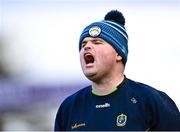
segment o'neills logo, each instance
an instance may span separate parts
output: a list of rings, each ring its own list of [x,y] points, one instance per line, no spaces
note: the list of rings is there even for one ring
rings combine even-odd
[[[105,103],[105,104],[96,105],[96,108],[103,108],[110,107],[110,104],[109,103]]]

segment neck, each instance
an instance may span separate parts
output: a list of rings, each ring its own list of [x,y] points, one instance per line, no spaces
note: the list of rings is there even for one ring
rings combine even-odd
[[[121,82],[122,84],[122,82],[124,79],[124,75],[122,74],[118,76],[117,76],[114,78],[110,78],[103,80],[101,80],[101,81],[97,83],[98,82],[93,82],[92,84],[93,92],[99,95],[107,95],[111,93],[113,92],[111,91],[114,91]]]

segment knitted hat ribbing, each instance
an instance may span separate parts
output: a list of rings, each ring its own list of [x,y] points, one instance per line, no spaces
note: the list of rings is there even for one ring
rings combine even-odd
[[[95,22],[86,27],[85,28],[82,33],[80,37],[79,44],[79,50],[81,50],[81,46],[82,42],[85,37],[96,37],[101,38],[110,44],[111,44],[114,49],[121,55],[123,59],[122,59],[124,64],[126,64],[127,60],[128,52],[128,36],[126,32],[126,30],[124,26],[125,24],[125,20],[121,12],[120,12],[116,10],[113,10],[106,14],[105,19],[105,20],[99,22]]]

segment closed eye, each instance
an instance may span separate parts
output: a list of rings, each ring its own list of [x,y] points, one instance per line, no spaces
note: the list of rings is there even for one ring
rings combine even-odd
[[[103,43],[98,41],[94,43],[97,44],[95,45],[101,44]]]
[[[93,43],[97,45],[99,44],[103,44],[103,42],[99,40],[94,40],[94,42]]]
[[[93,40],[87,40],[83,40],[81,44],[81,48],[85,47],[86,44],[90,41],[92,45],[93,43],[95,45],[104,44],[104,40],[103,40],[99,38],[93,38]]]
[[[85,41],[83,41],[81,45],[81,49],[82,48],[88,43]]]

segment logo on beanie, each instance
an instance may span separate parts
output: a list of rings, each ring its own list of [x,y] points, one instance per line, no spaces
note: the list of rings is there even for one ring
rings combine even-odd
[[[101,28],[97,26],[95,26],[89,29],[89,35],[92,37],[97,37],[101,32]]]

